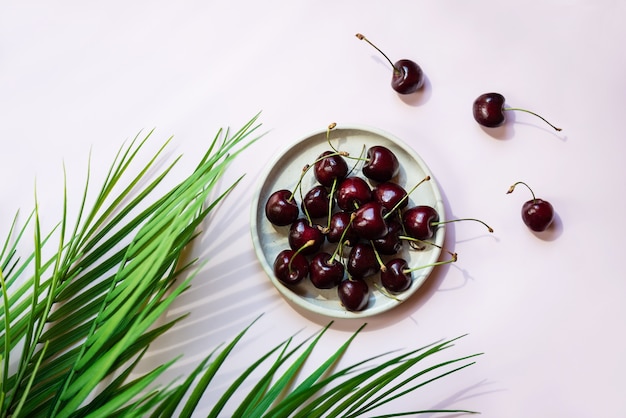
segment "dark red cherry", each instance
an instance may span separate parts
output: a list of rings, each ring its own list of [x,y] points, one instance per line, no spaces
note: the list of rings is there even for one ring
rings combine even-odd
[[[328,289],[336,287],[343,280],[345,271],[344,265],[333,257],[331,254],[324,252],[319,252],[311,259],[309,269],[309,276],[312,283],[316,288],[323,289]]]
[[[545,231],[552,224],[554,217],[554,209],[550,202],[539,198],[536,198],[531,188],[525,182],[517,182],[510,187],[507,193],[512,193],[516,185],[522,184],[529,189],[533,197],[531,200],[525,202],[522,206],[521,214],[523,221],[527,226],[527,227],[536,232]]]
[[[373,199],[382,205],[388,213],[394,210],[403,210],[408,204],[407,193],[405,189],[397,183],[393,182],[383,182],[375,186],[372,192]]]
[[[474,119],[481,125],[491,128],[501,126],[505,121],[505,111],[520,111],[531,114],[539,118],[549,125],[558,132],[562,129],[555,126],[542,116],[529,110],[520,108],[505,107],[505,99],[502,94],[493,92],[483,94],[476,98],[472,106]]]
[[[331,151],[324,151],[317,159],[314,165],[314,176],[320,184],[330,188],[335,181],[339,182],[345,178],[348,172],[348,166],[343,156]]]
[[[275,276],[278,280],[287,285],[295,285],[301,282],[309,273],[309,264],[307,259],[301,254],[289,249],[280,252],[275,259],[273,266]]]
[[[365,176],[370,179],[379,182],[385,182],[390,180],[398,174],[400,165],[396,156],[392,151],[385,147],[380,145],[370,147],[367,151],[366,162],[363,166],[362,171]]]
[[[331,217],[328,231],[326,235],[327,240],[331,243],[337,243],[341,240],[343,234],[343,242],[347,245],[354,245],[359,239],[358,235],[354,231],[350,223],[351,213],[341,211],[333,214]]]
[[[367,308],[369,301],[369,288],[366,282],[360,279],[349,279],[341,282],[338,287],[338,296],[341,303],[348,311],[361,311]]]
[[[297,219],[299,214],[299,209],[296,201],[291,191],[287,190],[278,190],[271,194],[266,203],[265,208],[265,213],[268,220],[273,224],[279,226],[284,226],[289,225]]]
[[[337,205],[339,208],[345,211],[354,211],[360,206],[372,200],[372,194],[370,186],[363,178],[355,176],[351,176],[346,178],[342,181],[337,189],[336,195]]]
[[[361,40],[365,41],[378,51],[389,62],[393,69],[391,84],[392,88],[397,92],[401,94],[410,94],[415,92],[423,86],[424,82],[424,75],[420,66],[412,60],[404,59],[399,60],[395,64],[390,60],[386,54],[361,34],[357,32],[356,37]]]
[[[318,185],[308,191],[305,195],[302,202],[302,206],[303,212],[306,208],[305,214],[306,212],[312,218],[316,218],[327,217],[330,208],[329,206],[330,200],[328,191],[324,186]]]
[[[391,220],[387,220],[387,233],[383,237],[373,240],[372,240],[374,247],[380,254],[387,255],[393,255],[398,253],[402,248],[402,241],[400,238],[402,231],[402,224],[397,220],[393,219]]]
[[[505,122],[504,108],[505,100],[504,96],[498,93],[485,93],[476,98],[473,104],[473,115],[475,120],[481,125],[488,127],[496,127],[501,125]]]
[[[391,84],[393,89],[402,94],[410,94],[415,92],[423,86],[424,82],[424,78],[423,71],[417,63],[411,60],[405,59],[397,60],[393,67],[394,67],[393,71]]]
[[[366,240],[371,240],[383,237],[387,232],[387,227],[384,215],[385,215],[383,206],[380,203],[371,201],[363,205],[356,210],[354,218],[352,222],[352,228],[359,237]]]
[[[403,292],[410,288],[412,281],[410,272],[407,272],[407,263],[404,259],[396,258],[385,263],[386,268],[381,271],[380,277],[382,286],[389,291],[395,293]]]
[[[377,273],[380,268],[380,264],[376,256],[376,254],[373,248],[369,243],[362,242],[354,245],[350,251],[346,265],[346,269],[352,278],[364,278]]]
[[[439,221],[439,216],[437,212],[433,207],[425,205],[419,205],[406,209],[402,216],[402,222],[408,236],[421,240],[426,240],[430,238],[434,235],[433,225]]]
[[[308,255],[316,253],[321,247],[324,242],[325,238],[323,234],[318,227],[310,224],[308,220],[304,218],[298,219],[291,225],[288,236],[288,240],[291,250],[298,250],[305,246],[309,241],[313,241],[313,245],[309,245],[308,247],[301,250],[302,254]]]

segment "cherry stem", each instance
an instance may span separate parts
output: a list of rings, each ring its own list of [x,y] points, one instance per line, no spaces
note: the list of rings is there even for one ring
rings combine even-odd
[[[378,284],[379,283],[374,283],[375,288],[380,291],[383,295],[398,302],[402,302],[402,300],[388,291],[383,287]]]
[[[378,251],[377,251],[373,241],[371,240],[370,239],[370,244],[372,247],[376,259],[379,264],[380,268],[381,271],[384,272],[388,269],[387,268],[384,263]]]
[[[453,252],[445,248],[430,241],[422,240],[408,236],[399,235],[399,239],[408,241],[412,244],[414,243],[418,243],[427,244],[438,248],[447,253],[452,257],[456,257],[456,253]]]
[[[291,274],[292,270],[292,262],[296,256],[298,254],[303,250],[306,248],[311,246],[315,244],[315,240],[309,240],[294,252],[288,264],[288,270]]]
[[[540,115],[536,113],[526,109],[518,108],[503,108],[504,111],[520,111],[528,113],[533,115],[541,119],[555,130],[557,131],[561,131],[562,129],[557,127],[551,123],[546,119]]]
[[[336,127],[336,123],[334,122],[328,126],[326,133],[326,139],[331,149],[336,152],[339,152],[335,146],[333,146],[330,140],[330,131]]]
[[[508,194],[512,193],[517,185],[521,184],[525,186],[529,189],[533,199],[533,203],[534,202],[537,200],[533,191],[526,183],[522,181],[518,181],[509,187],[508,191],[505,193]]]
[[[347,157],[350,155],[344,151],[337,151],[332,153],[322,156],[316,159],[312,164],[308,164],[303,167],[300,177],[290,196],[288,200],[292,200],[294,195],[296,191],[300,188],[301,192],[301,185],[305,175],[315,164],[325,159],[330,157],[337,156]]]
[[[447,260],[441,261],[439,261],[432,263],[411,268],[401,271],[405,274],[406,274],[422,269],[430,267],[433,267],[446,264],[452,263],[457,261],[458,257],[457,253],[451,253],[451,258]]]
[[[407,199],[408,199],[409,195],[423,183],[430,180],[430,176],[426,175],[428,176],[425,177],[419,182],[410,189],[405,196],[397,202],[391,210],[385,214],[383,218],[385,219],[389,216],[396,211],[397,208]]]
[[[492,228],[484,222],[481,220],[474,218],[459,218],[461,219],[456,219],[438,222],[432,222],[431,225],[433,226],[445,224],[454,222],[463,221],[474,221],[478,222],[482,224],[487,228],[490,233],[494,232]]]
[[[333,198],[336,188],[337,183],[337,179],[336,177],[333,181],[331,188],[329,202],[328,215],[327,228],[329,231],[331,222],[332,214],[332,208],[334,199]]]
[[[398,73],[402,73],[401,72],[393,63],[388,57],[386,54],[370,41],[363,35],[357,32],[356,36],[358,39],[366,41],[369,44],[379,52],[383,57],[387,59],[387,60],[393,68],[394,72]]]
[[[339,254],[340,251],[342,251],[344,240],[348,229],[351,225],[356,216],[353,212],[350,217],[350,219],[347,226],[343,230],[338,243],[330,259],[330,260],[334,260]]]

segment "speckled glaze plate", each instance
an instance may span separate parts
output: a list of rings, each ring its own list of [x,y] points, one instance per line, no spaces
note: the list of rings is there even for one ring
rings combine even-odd
[[[431,274],[433,267],[426,267],[412,273],[412,283],[409,289],[391,298],[380,291],[379,274],[366,278],[370,291],[369,305],[365,310],[356,312],[346,310],[340,303],[336,289],[318,289],[307,279],[295,286],[286,286],[275,278],[273,270],[274,261],[279,252],[289,247],[287,236],[289,226],[279,227],[270,224],[265,215],[265,203],[273,192],[280,189],[294,190],[304,166],[311,163],[323,152],[330,149],[325,129],[302,138],[270,162],[261,177],[252,201],[251,216],[251,232],[255,251],[263,268],[276,288],[287,301],[306,310],[332,318],[362,318],[388,311],[411,297]],[[338,126],[330,132],[330,140],[336,149],[347,152],[352,156],[364,155],[364,150],[374,145],[385,146],[395,153],[400,163],[400,172],[393,180],[408,190],[428,175],[432,179],[418,186],[409,196],[409,206],[420,204],[433,206],[439,212],[440,220],[444,219],[444,207],[440,192],[432,174],[420,156],[401,140],[387,133],[370,127],[354,126]],[[439,258],[446,228],[438,227],[432,240],[435,245],[429,245],[423,250],[413,250],[405,243],[399,256],[406,259],[410,267],[435,263]],[[302,183],[303,194],[318,183],[310,169],[305,176]],[[363,163],[358,163],[352,174],[362,176],[360,169]],[[332,253],[334,244],[325,243],[326,251]],[[355,164],[354,160],[346,159],[350,168]],[[300,203],[299,193],[295,196]]]

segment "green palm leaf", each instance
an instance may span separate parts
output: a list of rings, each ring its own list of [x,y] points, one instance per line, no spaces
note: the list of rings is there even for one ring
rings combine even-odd
[[[0,252],[0,287],[2,291],[0,314],[0,417],[146,417],[190,416],[252,323],[228,344],[210,353],[184,380],[155,388],[155,382],[177,359],[171,360],[131,380],[131,376],[154,340],[176,325],[186,314],[155,326],[173,301],[190,286],[202,263],[183,258],[183,251],[199,233],[199,226],[239,181],[216,196],[217,183],[233,160],[259,138],[258,114],[236,132],[219,130],[195,168],[181,182],[164,192],[158,192],[180,156],[149,179],[170,138],[130,177],[128,173],[153,133],[135,139],[119,150],[93,200],[90,167],[87,174],[75,222],[70,224],[67,190],[63,190],[63,214],[57,225],[44,232],[35,198],[35,208],[20,228],[16,214]],[[429,383],[467,367],[471,356],[446,361],[414,370],[422,361],[451,346],[453,340],[398,355],[377,365],[372,363],[385,355],[373,357],[336,371],[335,367],[361,329],[357,330],[335,353],[292,388],[304,364],[311,361],[311,355],[329,327],[293,346],[293,335],[254,361],[225,391],[210,411],[209,417],[220,417],[229,406],[233,416],[260,417],[315,416],[362,416]],[[230,405],[252,375],[257,376],[240,405]],[[22,257],[17,255],[31,234],[33,250]]]

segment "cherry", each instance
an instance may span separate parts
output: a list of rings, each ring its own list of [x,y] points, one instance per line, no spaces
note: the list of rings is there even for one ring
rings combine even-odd
[[[401,234],[403,231],[402,224],[397,220],[394,219],[387,221],[387,233],[383,237],[373,240],[372,241],[374,247],[380,254],[387,255],[393,255],[399,252],[402,248]]]
[[[341,282],[338,287],[338,296],[342,305],[349,311],[361,311],[367,308],[369,301],[369,288],[366,282],[360,279],[349,279]]]
[[[389,182],[380,183],[373,188],[372,193],[373,200],[381,204],[389,214],[390,213],[395,210],[402,210],[408,205],[407,192],[404,188],[397,183],[388,181]]]
[[[290,249],[287,249],[280,252],[275,259],[273,266],[275,277],[284,284],[289,285],[295,285],[301,282],[309,273],[309,262],[302,254],[302,249],[314,244],[312,240],[311,242],[308,242],[299,249],[295,251]]]
[[[332,214],[326,236],[327,240],[331,243],[337,243],[341,241],[347,245],[354,245],[359,239],[358,235],[354,231],[351,225],[351,213],[340,211]]]
[[[532,189],[525,183],[520,181],[515,183],[508,189],[507,194],[512,193],[518,184],[522,184],[530,190],[532,197],[533,198],[523,204],[521,213],[523,221],[531,230],[538,232],[544,231],[552,224],[554,217],[554,211],[553,206],[549,202],[539,198],[536,198]]]
[[[384,216],[384,208],[380,203],[372,201],[364,204],[356,210],[352,226],[356,234],[362,239],[371,240],[383,237],[387,232],[387,227]]]
[[[464,218],[456,219],[440,222],[438,213],[433,207],[425,205],[418,205],[405,210],[402,216],[402,220],[406,233],[411,237],[420,240],[426,240],[432,238],[434,234],[433,227],[442,224],[461,221],[475,221],[481,223],[492,233],[493,229],[483,221],[473,218]]]
[[[349,176],[342,181],[337,189],[336,195],[337,205],[339,208],[345,211],[353,211],[363,204],[369,202],[372,198],[372,194],[371,189],[367,182],[360,177],[354,176]]]
[[[334,256],[326,252],[318,252],[311,260],[309,268],[310,272],[309,274],[311,282],[316,288],[323,289],[329,289],[335,287],[343,280],[345,271],[344,265],[340,262],[336,260]]]
[[[385,289],[393,293],[397,293],[405,291],[411,286],[412,280],[411,273],[417,270],[449,263],[456,262],[458,257],[456,253],[451,253],[451,259],[436,262],[411,268],[408,267],[407,261],[401,258],[395,258],[385,263],[385,268],[381,269],[380,280],[381,278],[381,283]]]
[[[367,277],[376,274],[380,269],[381,265],[374,249],[370,243],[361,242],[354,245],[350,251],[346,265],[346,268],[351,277],[359,279]]]
[[[330,200],[328,191],[324,186],[318,185],[315,186],[307,192],[302,201],[302,209],[312,218],[327,217],[330,209],[329,204]]]
[[[386,54],[361,34],[357,32],[356,37],[361,40],[365,41],[378,51],[391,65],[393,69],[391,84],[393,89],[400,94],[407,94],[414,93],[422,87],[424,83],[424,77],[423,72],[420,66],[412,60],[404,59],[399,60],[395,64],[388,58]]]
[[[381,285],[390,292],[397,293],[407,290],[411,286],[412,280],[411,275],[404,272],[407,268],[407,263],[404,259],[396,258],[386,262],[386,271],[380,273]]]
[[[325,239],[324,236],[319,228],[310,224],[308,220],[303,218],[299,218],[291,225],[288,236],[288,240],[291,250],[298,250],[306,244],[312,241],[306,248],[302,248],[302,254],[308,255],[316,253],[321,247]]]
[[[525,109],[505,107],[505,98],[501,93],[484,93],[477,98],[476,98],[473,104],[473,115],[475,120],[481,125],[488,127],[497,127],[502,125],[505,121],[505,111],[522,111],[533,115],[541,119],[557,131],[561,131],[561,129],[553,125],[543,117],[531,111]]]
[[[266,203],[265,208],[265,213],[268,220],[273,224],[277,226],[284,226],[289,225],[297,219],[299,214],[299,209],[296,201],[291,191],[282,189],[271,194]]]
[[[348,166],[341,153],[330,151],[324,151],[314,163],[314,175],[317,181],[324,186],[331,187],[334,182],[341,181],[347,176],[348,170]]]
[[[434,234],[433,226],[439,221],[439,216],[437,211],[433,207],[425,205],[419,205],[407,209],[402,215],[402,220],[406,233],[411,237],[421,240],[431,239]]]
[[[380,145],[376,145],[369,148],[367,152],[366,162],[362,168],[362,171],[365,176],[370,179],[379,182],[385,182],[390,180],[398,174],[399,170],[399,162],[396,156],[392,151],[385,147]]]

